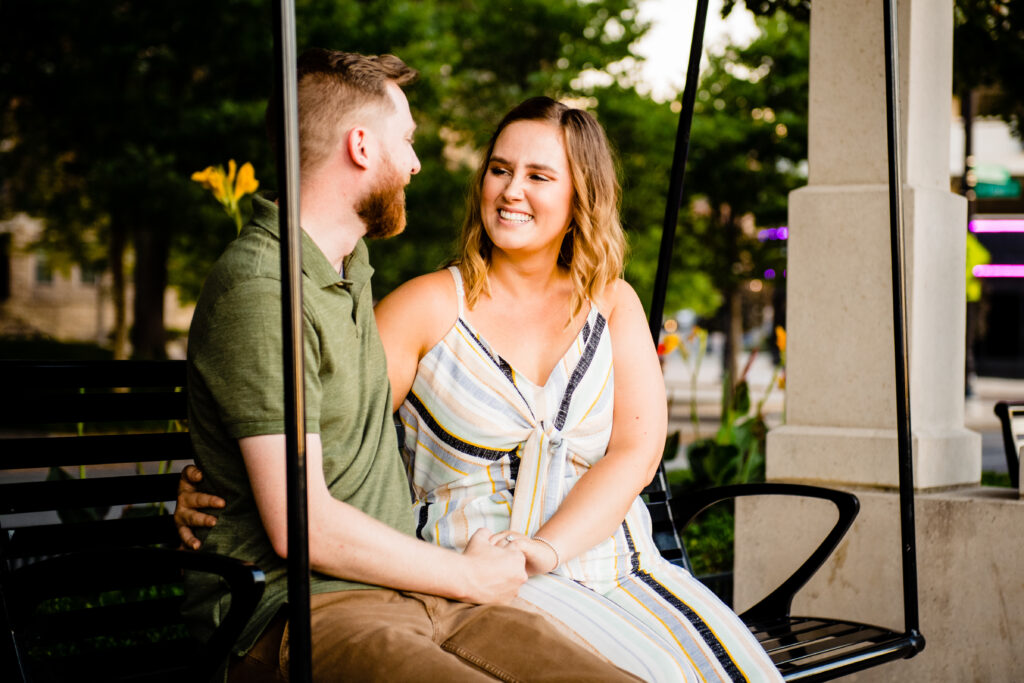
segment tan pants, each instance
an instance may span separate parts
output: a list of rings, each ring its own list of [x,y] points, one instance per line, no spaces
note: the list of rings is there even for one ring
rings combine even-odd
[[[311,620],[314,681],[386,681],[390,682],[537,681],[635,681],[640,680],[564,637],[542,616],[513,607],[498,605],[471,605],[422,594],[381,589],[336,592],[311,596]],[[246,656],[232,661],[228,679],[234,682],[288,681],[288,631],[285,617],[275,619]]]

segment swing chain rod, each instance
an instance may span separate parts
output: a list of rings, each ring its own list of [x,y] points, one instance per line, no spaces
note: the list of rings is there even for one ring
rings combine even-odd
[[[908,359],[906,303],[906,288],[904,274],[905,257],[905,228],[902,209],[900,104],[897,11],[897,0],[883,0],[884,12],[884,29],[890,234],[893,310],[899,480],[899,494],[905,630],[919,652],[924,646],[924,639],[919,630],[918,592],[914,511],[914,493]]]
[[[683,196],[685,167],[687,162],[691,127],[694,109],[708,8],[708,0],[698,0],[688,62],[675,143],[659,253],[659,258],[649,314],[650,331],[655,345],[659,342],[662,319],[679,210]]]
[[[310,608],[310,571],[308,547],[308,524],[305,434],[305,413],[302,310],[302,267],[300,215],[296,41],[294,0],[275,0],[273,6],[275,93],[271,106],[277,107],[277,178],[278,182],[281,261],[282,342],[286,451],[289,632],[289,680],[298,683],[310,683],[312,679]]]

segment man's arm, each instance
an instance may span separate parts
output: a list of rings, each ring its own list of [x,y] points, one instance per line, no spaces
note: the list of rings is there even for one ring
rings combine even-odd
[[[307,438],[307,454],[310,565],[314,570],[337,577],[395,589],[416,591],[474,603],[506,602],[514,597],[519,587],[526,579],[523,554],[514,548],[491,545],[489,531],[479,530],[472,538],[464,553],[460,554],[415,539],[395,530],[354,507],[332,497],[322,474],[322,449],[319,435],[309,434]],[[241,438],[239,442],[262,522],[276,553],[287,558],[287,536],[285,438],[282,434]]]

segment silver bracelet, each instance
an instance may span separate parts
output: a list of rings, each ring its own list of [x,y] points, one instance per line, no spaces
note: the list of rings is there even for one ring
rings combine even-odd
[[[556,559],[556,565],[549,571],[555,571],[559,567],[561,563],[559,554],[557,550],[553,544],[547,540],[539,536],[535,535],[532,538],[537,541],[541,542],[550,548],[554,554]]]

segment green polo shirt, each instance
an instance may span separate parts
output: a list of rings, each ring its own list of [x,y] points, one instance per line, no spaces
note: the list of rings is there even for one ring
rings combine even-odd
[[[225,509],[212,511],[218,518],[217,525],[200,536],[203,550],[253,562],[266,573],[267,583],[261,602],[236,645],[236,652],[246,652],[287,598],[286,561],[275,554],[260,519],[238,443],[242,437],[284,433],[280,269],[278,209],[272,202],[256,197],[253,218],[222,255],[208,276],[195,310],[188,342],[189,426],[197,461],[204,472],[204,489],[227,500]],[[302,234],[306,431],[322,438],[324,475],[331,495],[408,535],[414,534],[409,487],[398,451],[384,353],[373,316],[367,248],[361,240],[344,262],[343,279],[307,234]],[[230,603],[218,581],[191,576],[185,611],[196,619],[199,635],[219,622]],[[313,572],[311,590],[316,593],[369,587]]]

